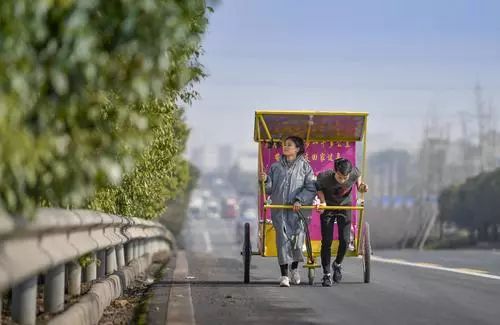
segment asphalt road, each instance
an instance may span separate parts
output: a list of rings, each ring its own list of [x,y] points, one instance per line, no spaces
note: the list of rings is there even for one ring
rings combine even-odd
[[[367,285],[362,282],[361,260],[356,258],[345,258],[343,282],[327,289],[320,285],[320,274],[316,275],[316,285],[302,284],[288,288],[278,287],[279,270],[276,258],[256,256],[252,257],[251,284],[243,284],[243,266],[235,236],[235,226],[233,222],[219,219],[188,220],[183,233],[184,250],[177,259],[177,276],[165,280],[164,284],[180,290],[170,294],[168,314],[174,313],[174,306],[184,306],[185,312],[175,312],[175,323],[218,324],[455,324],[500,324],[500,252],[496,251],[375,251],[372,263],[372,282]],[[301,269],[303,280],[306,280],[306,271]],[[179,259],[188,262],[183,266]]]

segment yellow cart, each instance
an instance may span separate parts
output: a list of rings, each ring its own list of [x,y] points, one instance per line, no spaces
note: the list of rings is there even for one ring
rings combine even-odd
[[[339,157],[347,158],[360,168],[363,177],[366,172],[366,137],[368,113],[356,112],[314,111],[277,111],[259,110],[255,112],[254,139],[258,145],[258,172],[263,171],[267,173],[272,163],[279,160],[282,152],[281,145],[286,137],[292,135],[299,136],[305,139],[306,147],[306,156],[316,176],[321,171],[333,168],[333,161]],[[250,267],[252,255],[259,255],[263,257],[277,256],[275,232],[271,219],[270,209],[292,209],[291,205],[272,205],[265,193],[264,184],[260,182],[258,200],[258,250],[252,251],[250,236],[250,223],[245,223],[242,253],[244,268],[244,283],[250,283]],[[365,220],[364,195],[359,196],[353,191],[352,201],[357,203],[353,206],[328,206],[323,210],[352,210],[351,247],[347,252],[345,256],[354,257],[361,257],[364,283],[368,283],[370,279],[370,262],[371,248],[369,226]],[[309,284],[314,284],[315,269],[321,267],[315,260],[320,254],[321,238],[319,214],[313,206],[303,206],[302,209],[312,209],[312,219],[307,221],[305,251],[308,260],[303,266],[308,269]],[[332,247],[332,255],[336,255],[338,244],[337,228],[335,225]]]

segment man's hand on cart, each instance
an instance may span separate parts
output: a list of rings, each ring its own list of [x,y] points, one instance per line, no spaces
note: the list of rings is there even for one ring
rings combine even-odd
[[[361,182],[358,187],[358,191],[361,193],[365,193],[368,192],[368,185],[366,183],[362,182]]]
[[[293,211],[296,212],[300,210],[302,205],[301,204],[300,202],[296,201],[293,206]]]

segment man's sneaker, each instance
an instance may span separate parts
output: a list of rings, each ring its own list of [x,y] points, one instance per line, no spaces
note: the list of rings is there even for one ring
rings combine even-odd
[[[330,287],[332,286],[332,282],[331,275],[329,274],[324,274],[322,281],[322,286],[326,287]]]
[[[280,279],[280,287],[290,287],[290,281],[288,276],[282,276]]]
[[[332,265],[333,271],[333,281],[337,283],[338,283],[342,280],[341,265],[340,265],[335,262],[334,261]]]
[[[292,284],[296,285],[300,284],[301,281],[300,276],[298,269],[292,269],[290,272],[290,279]]]

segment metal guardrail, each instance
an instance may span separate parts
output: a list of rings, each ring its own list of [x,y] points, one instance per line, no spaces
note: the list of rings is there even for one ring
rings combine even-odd
[[[122,217],[89,210],[69,210],[45,208],[39,210],[31,222],[21,218],[13,218],[0,211],[0,297],[12,289],[11,304],[12,321],[21,324],[35,324],[39,274],[44,276],[44,295],[43,299],[45,311],[51,313],[57,313],[64,310],[64,302],[65,288],[69,295],[76,296],[81,295],[81,281],[89,282],[97,279],[101,279],[124,267],[133,260],[146,256],[150,258],[153,253],[169,249],[175,240],[169,231],[159,223],[142,219]],[[90,253],[87,265],[82,269],[79,262],[79,258]],[[2,307],[0,298],[0,312]]]

